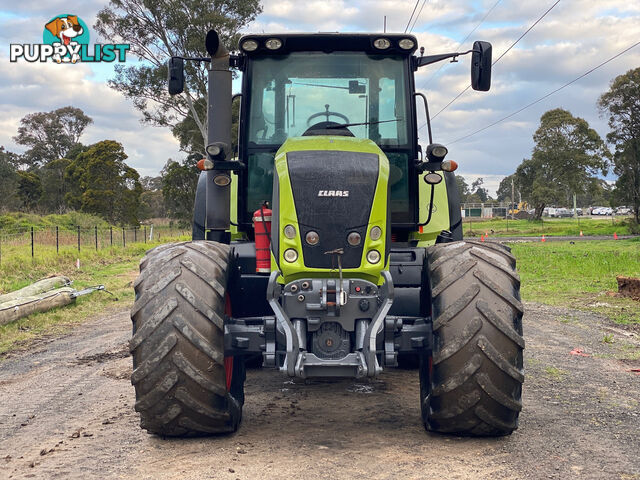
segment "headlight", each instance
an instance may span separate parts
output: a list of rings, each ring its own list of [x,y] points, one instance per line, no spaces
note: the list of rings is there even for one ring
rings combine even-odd
[[[367,254],[367,261],[372,264],[375,264],[379,262],[381,257],[380,253],[376,250],[370,250]]]
[[[360,244],[361,242],[361,235],[357,232],[352,232],[348,235],[347,240],[350,246],[356,246]]]
[[[398,44],[402,49],[408,50],[412,49],[415,45],[415,43],[412,39],[404,38],[406,39],[401,39]]]
[[[254,40],[248,40],[244,42],[243,42],[241,46],[243,50],[248,51],[246,52],[251,52],[255,51],[258,47],[258,43]]]
[[[383,50],[389,48],[391,44],[389,40],[385,38],[377,38],[373,43],[374,46],[378,49]]]
[[[284,258],[287,262],[292,263],[296,261],[298,257],[298,253],[293,249],[286,249],[284,253]]]
[[[279,39],[275,38],[271,38],[266,40],[265,44],[266,48],[270,49],[271,50],[276,50],[282,47],[282,41]]]
[[[375,240],[379,240],[382,234],[382,231],[380,227],[376,226],[375,226],[371,229],[370,234],[370,238],[375,241]]]
[[[294,226],[292,225],[286,225],[284,228],[284,234],[286,238],[291,239],[295,238],[296,234],[296,230]]]
[[[221,174],[214,177],[213,181],[217,186],[224,187],[230,184],[231,182],[231,177],[225,174]]]
[[[319,236],[317,232],[313,231],[309,231],[306,235],[305,238],[306,242],[310,245],[315,245],[319,243]]]

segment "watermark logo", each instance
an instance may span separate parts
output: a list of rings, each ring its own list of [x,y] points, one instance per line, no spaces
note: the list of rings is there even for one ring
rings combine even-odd
[[[10,44],[10,62],[16,62],[20,59],[29,62],[45,62],[50,60],[59,63],[98,62],[126,62],[126,52],[130,49],[130,44],[94,44],[92,50],[89,44],[89,29],[84,21],[76,15],[65,14],[54,17],[45,24],[43,32],[43,44]]]

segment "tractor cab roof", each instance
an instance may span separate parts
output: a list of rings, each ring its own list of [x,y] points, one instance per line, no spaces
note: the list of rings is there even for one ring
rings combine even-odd
[[[311,51],[330,53],[337,51],[363,52],[373,54],[411,55],[417,48],[416,36],[405,34],[377,33],[336,33],[321,32],[317,33],[258,34],[244,35],[239,42],[240,51],[249,56],[284,55],[292,52]]]

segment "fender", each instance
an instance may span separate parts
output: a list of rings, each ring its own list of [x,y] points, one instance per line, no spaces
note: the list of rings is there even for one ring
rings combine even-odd
[[[230,185],[224,186],[218,186],[213,181],[214,177],[219,174],[227,172],[216,170],[201,171],[199,178],[196,191],[193,222],[192,240],[211,240],[228,244],[230,241],[230,235],[228,231],[230,227]]]

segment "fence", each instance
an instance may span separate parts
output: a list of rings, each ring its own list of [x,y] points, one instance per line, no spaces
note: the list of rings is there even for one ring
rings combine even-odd
[[[109,248],[124,248],[128,245],[143,243],[156,243],[161,242],[163,238],[168,241],[183,237],[191,233],[185,230],[171,227],[156,227],[150,225],[137,227],[98,227],[84,228],[79,226],[73,227],[34,227],[6,230],[0,230],[0,265],[7,256],[19,254],[23,255],[30,254],[33,259],[46,250],[49,254],[55,246],[55,254],[71,250],[79,252],[89,249],[96,251]]]

